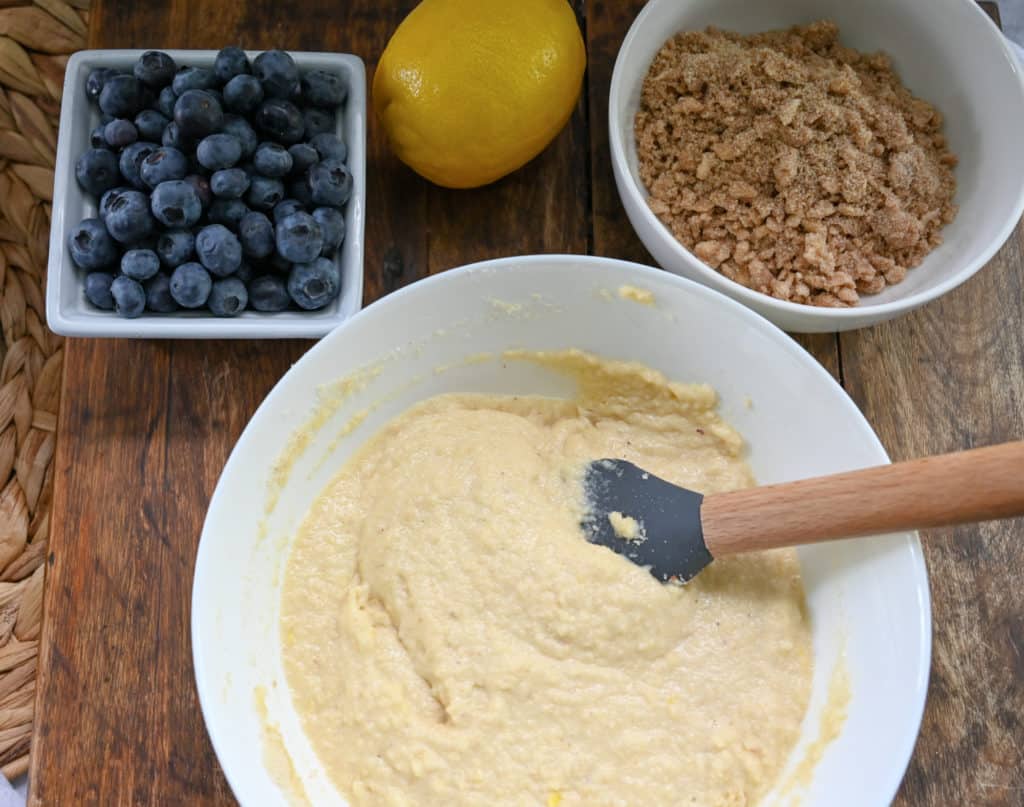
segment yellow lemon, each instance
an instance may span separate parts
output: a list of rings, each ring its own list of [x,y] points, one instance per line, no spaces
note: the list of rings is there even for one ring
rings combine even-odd
[[[586,60],[583,40],[568,0],[423,0],[397,28],[381,57],[373,82],[373,104],[397,156],[415,171],[440,186],[466,188],[489,184],[526,163],[544,149],[569,119],[580,91]]]

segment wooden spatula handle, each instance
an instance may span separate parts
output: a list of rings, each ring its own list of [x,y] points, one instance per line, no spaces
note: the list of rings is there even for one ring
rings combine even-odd
[[[1000,445],[810,479],[706,496],[700,508],[705,543],[713,556],[902,530],[948,525],[1024,515],[1024,440]]]

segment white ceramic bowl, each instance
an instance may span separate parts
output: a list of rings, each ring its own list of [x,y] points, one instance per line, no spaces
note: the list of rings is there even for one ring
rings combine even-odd
[[[1020,67],[998,29],[973,0],[674,0],[650,0],[635,20],[620,49],[612,76],[609,104],[611,158],[617,187],[630,221],[647,249],[664,268],[711,286],[746,304],[786,330],[801,332],[840,331],[879,323],[921,306],[960,285],[984,266],[1013,230],[1024,209],[1024,153],[1019,136],[1024,129],[1024,84]],[[707,266],[681,245],[646,205],[647,194],[638,176],[633,124],[643,80],[654,57],[665,41],[677,32],[714,26],[747,34],[776,29],[828,18],[838,23],[843,43],[863,51],[887,51],[905,85],[915,94],[935,104],[944,115],[947,138],[960,161],[956,171],[958,216],[943,232],[944,243],[907,275],[904,281],[876,295],[865,295],[857,307],[846,309],[819,308],[778,300],[744,287]]]
[[[344,804],[327,780],[299,726],[284,677],[279,646],[279,601],[282,572],[293,534],[313,500],[359,445],[385,422],[420,399],[448,391],[567,396],[572,386],[565,378],[527,362],[499,361],[505,349],[551,350],[575,347],[616,359],[640,361],[680,381],[711,382],[720,394],[722,414],[749,440],[749,462],[760,481],[767,483],[885,463],[886,453],[856,406],[816,361],[785,334],[748,309],[711,290],[659,270],[609,259],[575,256],[536,256],[484,262],[422,280],[371,305],[317,344],[279,381],[239,439],[212,498],[200,543],[193,586],[192,631],[195,672],[204,716],[216,753],[238,799],[245,805],[286,804],[264,752],[281,737],[305,791],[314,804]],[[815,664],[812,698],[793,766],[819,734],[824,699],[838,665],[846,664],[851,695],[848,719],[813,771],[805,806],[864,807],[888,804],[901,779],[915,741],[925,697],[930,659],[930,608],[926,573],[917,536],[908,533],[801,549],[800,553],[813,629]],[[278,459],[287,448],[294,464],[271,512],[261,506]],[[365,369],[365,386],[339,401],[336,380]],[[651,307],[618,296],[623,282],[652,291],[656,302]],[[297,456],[291,434],[311,421],[320,427]],[[354,414],[366,411],[365,421],[338,441]],[[791,793],[766,802],[789,804]],[[480,360],[482,351],[499,355],[499,360]],[[253,702],[256,689],[265,706]]]
[[[145,313],[137,319],[125,319],[92,306],[84,297],[84,273],[72,263],[67,246],[68,233],[84,218],[97,216],[97,201],[81,189],[75,178],[75,161],[89,146],[90,132],[99,124],[100,110],[84,93],[87,75],[98,66],[128,70],[145,50],[85,50],[71,55],[66,69],[57,150],[46,293],[46,318],[51,330],[67,336],[147,338],[319,338],[361,308],[363,289],[363,247],[365,196],[366,89],[365,68],[361,59],[353,55],[289,51],[301,70],[328,69],[348,78],[349,95],[338,117],[337,133],[348,146],[347,164],[353,176],[353,193],[345,209],[346,237],[336,260],[341,264],[342,294],[321,311],[264,313],[249,310],[234,318],[218,318],[206,311],[180,311],[169,314]],[[180,66],[213,66],[217,50],[166,50]],[[259,53],[253,50],[247,53],[252,60]]]

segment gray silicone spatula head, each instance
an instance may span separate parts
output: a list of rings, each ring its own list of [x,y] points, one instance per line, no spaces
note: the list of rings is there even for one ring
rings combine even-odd
[[[626,461],[617,459],[602,459],[589,463],[584,474],[584,490],[588,507],[582,526],[588,541],[608,548],[649,570],[661,582],[685,582],[691,579],[713,560],[705,545],[700,516],[701,494],[672,484]]]

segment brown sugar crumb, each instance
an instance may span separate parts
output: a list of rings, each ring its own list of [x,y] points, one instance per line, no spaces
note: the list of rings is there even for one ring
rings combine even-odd
[[[955,218],[955,156],[947,150],[939,111],[904,88],[885,54],[863,54],[840,45],[837,25],[828,21],[749,37],[713,29],[678,34],[660,49],[644,82],[635,128],[641,178],[648,191],[650,208],[681,242],[704,262],[743,285],[780,299],[820,306],[845,307],[898,281],[942,241],[941,228]]]

